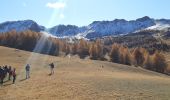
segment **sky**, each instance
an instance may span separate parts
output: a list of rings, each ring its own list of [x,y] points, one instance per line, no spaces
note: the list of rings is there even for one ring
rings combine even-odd
[[[163,18],[170,19],[170,0],[0,0],[0,23],[7,21],[27,20],[28,19],[36,21],[39,25],[47,26],[48,28],[59,24],[69,25],[68,24],[80,26],[84,26],[89,24],[93,22],[93,21],[112,20],[117,19],[136,20],[134,19],[140,18],[144,16],[148,16],[152,18],[160,19]]]

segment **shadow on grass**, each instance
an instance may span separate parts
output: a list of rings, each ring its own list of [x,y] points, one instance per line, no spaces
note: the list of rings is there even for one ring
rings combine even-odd
[[[47,75],[49,76],[53,75],[51,74],[51,73]]]
[[[3,85],[4,87],[14,84],[12,82],[10,83],[5,84]]]
[[[10,82],[9,81],[11,80],[7,80],[2,83]]]
[[[20,82],[27,80],[26,78],[22,79],[21,78]]]

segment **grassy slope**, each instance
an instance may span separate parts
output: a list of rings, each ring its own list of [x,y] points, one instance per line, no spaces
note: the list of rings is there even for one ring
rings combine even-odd
[[[0,65],[6,64],[11,65],[16,67],[18,75],[16,84],[11,84],[11,82],[6,82],[3,87],[0,87],[0,100],[71,100],[106,100],[123,99],[138,100],[144,99],[162,100],[160,99],[168,100],[170,97],[170,77],[165,75],[150,71],[145,70],[140,68],[136,68],[132,66],[127,66],[108,62],[98,61],[94,61],[86,59],[87,60],[82,60],[77,57],[73,57],[70,59],[66,57],[55,57],[44,55],[37,54],[33,53],[34,59],[32,64],[31,78],[28,80],[24,80],[25,76],[24,70],[24,66],[31,54],[30,52],[21,51],[4,47],[0,47]],[[52,77],[48,75],[49,71],[47,64],[52,61],[54,61],[57,66],[55,69],[55,73]],[[101,66],[105,66],[102,68]]]

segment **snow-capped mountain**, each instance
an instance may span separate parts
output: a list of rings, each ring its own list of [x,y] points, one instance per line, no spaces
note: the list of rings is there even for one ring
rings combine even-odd
[[[136,20],[128,21],[127,21],[123,19],[116,19],[112,21],[95,21],[89,25],[88,26],[80,27],[75,26],[71,25],[66,26],[62,25],[56,26],[50,29],[49,30],[50,33],[61,37],[62,36],[74,36],[78,38],[84,37],[89,38],[94,38],[106,36],[113,35],[125,34],[137,31],[138,30],[144,29],[149,27],[155,25],[155,20],[148,17],[144,17]]]
[[[170,28],[170,20],[166,19],[158,19],[160,20],[155,20],[155,22],[156,24],[150,27],[146,28],[147,31],[147,29],[152,30],[166,30]]]
[[[94,32],[92,32],[87,34],[86,38],[101,37],[111,35],[116,35],[125,34],[137,31],[138,30],[144,29],[151,26],[155,25],[154,19],[152,19],[148,17],[144,17],[136,20],[128,21],[127,21],[123,19],[116,19],[112,21],[98,21],[94,22],[88,26],[91,27],[88,29]]]
[[[170,28],[170,20],[164,19],[154,19],[146,16],[135,20],[131,20],[129,21],[122,19],[116,19],[112,21],[95,21],[87,26],[81,27],[80,27],[73,25],[58,25],[48,29],[43,26],[38,25],[37,23],[31,20],[17,21],[5,22],[1,24],[0,25],[0,33],[5,32],[11,31],[12,30],[21,31],[30,30],[38,32],[43,31],[49,32],[48,33],[61,38],[64,37],[74,37],[79,39],[82,38],[86,38],[90,39],[95,38],[106,36],[124,35],[125,34],[136,32],[142,30],[148,30],[146,29],[153,30],[160,30]]]
[[[63,28],[64,26],[60,29],[64,30],[66,30],[61,32],[59,27],[57,25],[55,28],[51,28],[49,32],[53,34],[61,37],[64,36],[74,36],[79,39],[80,38],[86,38],[90,39],[95,38],[106,36],[110,36],[121,35],[131,33],[142,30],[148,29],[161,30],[159,29],[169,28],[170,26],[170,20],[165,19],[161,19],[157,20],[150,18],[146,16],[135,20],[128,21],[123,19],[116,19],[112,21],[95,21],[87,26],[82,27],[78,27],[70,25],[69,26],[65,26],[65,28]]]
[[[66,25],[68,26],[62,25],[58,25],[53,27],[49,29],[48,28],[48,32],[54,35],[59,37],[62,36],[72,36],[76,35],[79,31],[79,27],[72,25]]]
[[[11,21],[5,22],[0,24],[0,33],[7,32],[14,30],[16,30],[18,32],[29,30],[36,31],[37,32],[41,32],[39,31],[44,30],[45,27],[43,26],[38,25],[37,23],[31,20],[25,20],[21,21]]]
[[[81,33],[81,37],[79,38],[85,37],[83,34],[86,32],[87,28],[85,27],[80,27],[73,25],[58,25],[56,26],[55,26],[51,28],[47,29],[48,33],[49,33],[61,38],[64,37],[77,37],[79,33],[80,35]]]

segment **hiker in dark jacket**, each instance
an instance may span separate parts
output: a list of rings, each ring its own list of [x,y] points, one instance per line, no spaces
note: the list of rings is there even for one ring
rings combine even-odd
[[[26,79],[30,78],[30,65],[28,63],[25,68],[26,72]]]
[[[14,68],[12,72],[13,80],[13,85],[15,83],[16,77],[16,69]]]
[[[54,74],[54,63],[50,63],[52,64],[49,64],[51,71],[51,75]]]
[[[8,72],[8,68],[6,64],[3,68],[5,77],[6,77]]]
[[[3,82],[7,74],[8,68],[7,70],[7,66],[4,66],[0,68],[0,76],[1,84],[3,84]]]
[[[0,83],[2,86],[4,78],[5,77],[3,68],[0,66]]]

